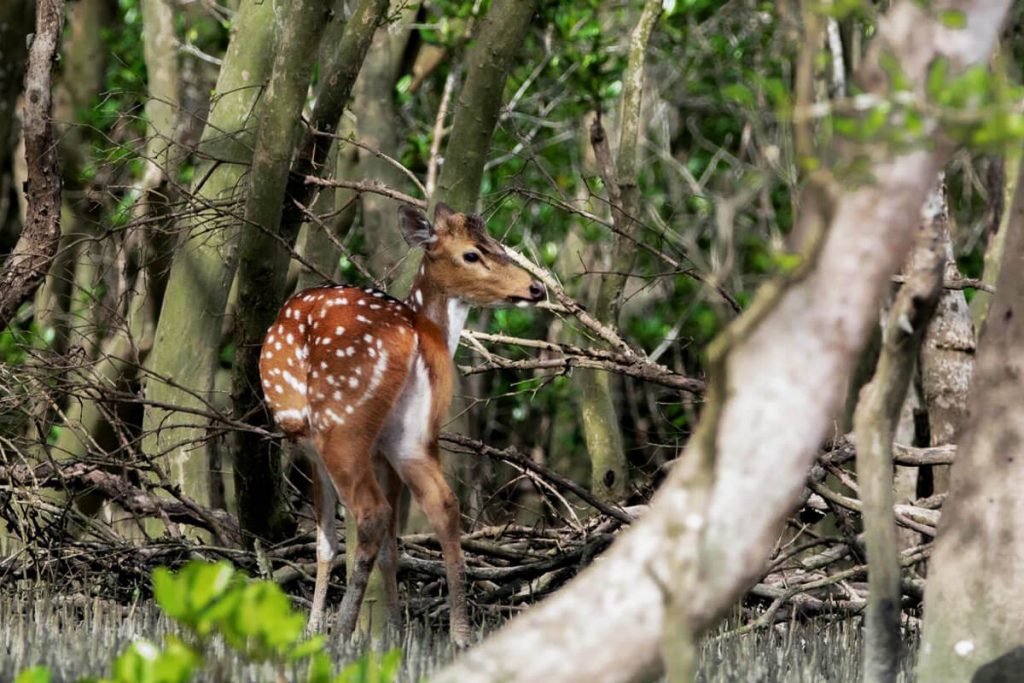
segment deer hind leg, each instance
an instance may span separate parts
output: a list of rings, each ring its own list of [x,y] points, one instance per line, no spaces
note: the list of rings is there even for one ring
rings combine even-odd
[[[319,458],[314,458],[312,462],[314,515],[317,529],[317,540],[316,555],[317,561],[315,589],[307,629],[311,634],[321,631],[325,603],[331,569],[337,550],[336,505],[338,500],[334,485]]]
[[[321,454],[328,473],[349,514],[345,523],[355,522],[357,543],[345,593],[339,611],[338,629],[343,639],[349,640],[354,632],[369,578],[388,530],[392,515],[392,511],[376,479],[371,458],[373,438],[367,443],[366,433],[362,431],[361,438],[351,430],[334,430],[326,438]]]
[[[441,544],[448,584],[450,612],[450,638],[459,646],[468,644],[470,633],[466,602],[465,575],[465,563],[461,547],[459,504],[443,475],[436,447],[432,447],[420,458],[400,460],[400,474],[428,518]]]
[[[397,472],[385,458],[378,456],[376,460],[377,470],[377,477],[392,513],[378,559],[378,566],[381,572],[386,600],[386,606],[390,625],[397,632],[401,622],[397,581],[397,573],[399,558],[397,539],[399,516],[399,500],[402,489],[402,481]]]

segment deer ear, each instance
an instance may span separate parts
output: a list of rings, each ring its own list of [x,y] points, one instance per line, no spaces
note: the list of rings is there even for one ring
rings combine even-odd
[[[437,241],[437,236],[433,227],[421,209],[408,205],[404,205],[399,208],[399,221],[402,234],[409,246],[427,249]]]
[[[435,225],[443,226],[446,221],[455,213],[451,207],[442,202],[438,202],[435,207],[434,212],[434,221]]]

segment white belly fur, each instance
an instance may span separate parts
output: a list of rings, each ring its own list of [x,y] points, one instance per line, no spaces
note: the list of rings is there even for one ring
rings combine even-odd
[[[418,351],[415,355],[407,381],[390,415],[379,440],[379,448],[397,472],[401,472],[401,462],[427,458],[426,447],[430,432],[430,421],[432,402],[432,390],[426,365]]]

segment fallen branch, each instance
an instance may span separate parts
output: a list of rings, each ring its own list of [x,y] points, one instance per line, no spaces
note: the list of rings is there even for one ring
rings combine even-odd
[[[630,524],[634,519],[618,507],[603,502],[577,483],[541,465],[512,447],[498,449],[456,433],[443,432],[440,439],[451,446],[456,446],[454,450],[466,453],[473,453],[497,459],[541,476],[559,489],[572,493],[591,506],[604,514],[625,524]]]
[[[182,523],[205,529],[211,533],[223,543],[241,541],[237,521],[224,510],[205,509],[179,492],[172,492],[178,500],[165,499],[130,483],[123,477],[89,464],[79,462],[63,465],[47,462],[34,466],[24,465],[0,466],[0,486],[4,485],[19,489],[37,488],[67,489],[73,491],[96,490],[131,513],[140,517],[166,517],[170,522]]]

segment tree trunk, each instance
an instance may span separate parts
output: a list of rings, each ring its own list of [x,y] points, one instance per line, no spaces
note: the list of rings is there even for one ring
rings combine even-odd
[[[925,204],[922,230],[906,271],[907,277],[894,302],[883,335],[883,344],[873,379],[863,387],[855,413],[856,461],[865,534],[869,585],[868,602],[865,619],[864,682],[869,683],[896,683],[901,649],[900,624],[901,598],[899,548],[894,510],[893,441],[915,365],[914,361],[940,294],[945,260],[940,234],[945,228],[946,211],[941,181]]]
[[[306,175],[322,175],[325,169],[325,161],[331,147],[330,134],[336,130],[377,28],[385,17],[389,0],[362,0],[344,27],[343,33],[337,33],[342,28],[340,24],[328,30],[324,40],[326,45],[337,45],[337,49],[328,53],[321,62],[316,101],[311,117],[311,128],[304,131],[298,144],[286,193],[288,198],[281,221],[280,235],[291,244],[306,217],[301,207],[308,207],[316,190],[315,186],[305,182]],[[334,17],[343,17],[350,0],[334,0]]]
[[[220,348],[222,321],[237,262],[240,217],[233,207],[240,199],[238,191],[251,159],[254,128],[251,122],[272,62],[274,39],[274,6],[272,2],[245,2],[236,15],[228,48],[218,77],[207,124],[200,143],[201,158],[192,192],[196,207],[184,225],[185,234],[173,261],[155,334],[154,346],[147,363],[147,405],[144,421],[144,450],[152,457],[168,457],[163,463],[171,480],[200,505],[209,503],[209,460],[206,442],[209,416],[178,411],[176,407],[203,412],[209,410]]]
[[[1011,210],[1003,262],[980,345],[977,370],[971,398],[972,418],[966,426],[952,471],[950,492],[942,512],[925,595],[925,617],[918,674],[922,683],[937,681],[1007,681],[1019,679],[1024,653],[1020,638],[1024,628],[1024,594],[1020,589],[1024,573],[1024,537],[1020,536],[1024,518],[1024,412],[1024,309],[1024,193],[1018,178],[1016,196]]]
[[[1007,150],[1002,159],[1001,187],[990,187],[990,204],[1001,206],[996,224],[990,228],[984,258],[982,281],[990,286],[994,286],[999,274],[999,269],[1002,261],[1006,230],[1012,215],[1007,209],[1012,203],[1015,195],[1019,170],[1024,154],[1020,148]],[[993,295],[991,293],[978,290],[970,302],[970,311],[976,338],[980,337]],[[996,59],[997,67],[1009,72],[1008,59]],[[1012,54],[1012,43],[1008,42],[1000,50],[1007,55]]]
[[[958,443],[961,429],[967,419],[969,411],[968,395],[975,361],[975,337],[972,319],[963,290],[945,290],[940,298],[936,312],[926,333],[920,356],[923,398],[927,410],[931,445],[936,446]],[[940,235],[940,245],[946,262],[945,277],[950,280],[960,279],[961,275],[956,264],[948,228],[944,223]],[[933,493],[943,493],[948,490],[950,465],[932,466]]]
[[[65,411],[66,422],[53,449],[58,458],[76,460],[86,456],[93,444],[104,441],[101,433],[109,415],[102,407],[103,396],[89,389],[98,385],[102,390],[130,385],[135,379],[140,357],[151,342],[152,330],[151,320],[147,320],[146,300],[150,295],[149,280],[144,270],[138,270],[134,287],[126,293],[125,322],[99,343],[96,366],[76,372],[76,384],[87,391],[87,397],[72,399]],[[162,213],[164,193],[154,192],[164,181],[177,125],[179,79],[173,13],[164,0],[144,0],[142,5],[144,53],[148,76],[146,165],[137,187],[139,196],[135,217],[160,232],[156,220],[145,220],[147,211],[155,218]],[[67,83],[75,108],[88,106],[102,82],[104,61],[97,59],[95,37],[104,25],[104,0],[78,6],[88,14],[72,28],[72,39],[77,47],[73,70],[77,83]],[[82,514],[91,515],[98,511],[105,498],[94,491],[75,497],[76,506]],[[133,256],[138,263],[148,263],[148,253],[138,253]],[[141,240],[132,240],[135,248],[147,251]],[[94,337],[97,331],[90,327],[83,336]],[[79,217],[74,217],[77,224],[92,225]],[[85,271],[90,280],[93,273],[90,267]],[[70,173],[78,173],[77,164]],[[77,44],[84,39],[85,45]]]
[[[27,210],[23,231],[13,252],[6,258],[0,271],[0,329],[6,328],[22,302],[32,295],[44,279],[57,250],[60,240],[61,178],[51,122],[51,73],[60,43],[64,19],[64,0],[38,0],[35,33],[29,53],[25,84],[25,102],[22,120],[27,172],[26,190]]]
[[[392,0],[390,12],[404,8],[397,25],[378,28],[355,86],[353,108],[357,121],[356,129],[359,142],[370,149],[360,150],[359,175],[361,179],[378,181],[389,187],[399,187],[408,181],[406,175],[389,160],[377,156],[374,152],[380,152],[394,159],[398,158],[405,128],[396,108],[395,86],[400,73],[402,55],[410,37],[409,24],[415,19],[416,7],[407,7],[405,0]],[[408,250],[400,231],[397,219],[398,201],[373,193],[365,193],[360,198],[363,234],[369,249],[369,270],[375,277],[387,283],[393,275],[396,265]]]
[[[641,115],[647,47],[654,27],[663,9],[659,0],[648,0],[630,37],[627,66],[623,76],[617,165],[613,166],[608,140],[599,115],[591,122],[590,137],[602,178],[608,193],[615,233],[607,274],[601,278],[594,306],[595,318],[604,323],[617,326],[623,291],[636,256],[636,234],[639,224],[638,150],[641,134]],[[592,370],[580,370],[577,377],[584,434],[591,467],[591,491],[605,501],[617,501],[626,494],[628,485],[628,464],[625,456],[621,429],[614,402],[614,379],[611,374]]]
[[[115,19],[108,0],[83,0],[70,5],[66,22],[67,30],[62,48],[61,77],[54,87],[54,120],[57,126],[58,152],[61,161],[64,195],[62,202],[62,236],[54,262],[49,270],[45,284],[37,291],[35,319],[40,328],[53,330],[53,350],[60,353],[66,350],[72,328],[79,330],[74,342],[87,348],[96,346],[81,331],[88,329],[92,334],[91,315],[78,317],[82,291],[93,291],[95,269],[81,263],[96,251],[95,225],[99,223],[95,202],[79,200],[82,194],[81,171],[85,160],[82,151],[87,148],[81,116],[90,106],[102,86],[108,59],[101,31]],[[75,288],[77,274],[88,277],[88,286],[82,289]],[[80,296],[71,297],[74,291]]]
[[[710,380],[699,428],[651,503],[648,513],[617,539],[603,557],[564,588],[433,677],[440,681],[622,681],[639,679],[661,669],[660,646],[667,622],[681,626],[684,633],[699,634],[709,628],[758,576],[804,485],[806,474],[841,405],[844,384],[877,315],[878,299],[910,247],[916,213],[951,151],[932,120],[927,121],[932,146],[900,155],[879,151],[871,168],[874,182],[843,190],[831,201],[820,186],[807,188],[799,218],[828,229],[798,269],[763,289],[747,311],[730,326],[710,350]],[[870,91],[885,91],[887,80],[877,55],[887,51],[922,95],[929,66],[944,56],[955,72],[987,61],[1009,2],[973,0],[945,3],[943,8],[964,12],[966,29],[951,29],[914,0],[897,2],[880,21],[872,52],[861,71],[860,84]]]
[[[311,77],[313,63],[308,54],[318,45],[328,7],[327,0],[296,0],[289,5],[289,12],[277,14],[279,37],[269,82],[263,95],[254,144],[245,209],[245,225],[240,240],[238,278],[239,307],[235,319],[232,395],[234,414],[255,426],[267,426],[258,368],[262,340],[282,303],[289,261],[288,242],[282,239],[279,230],[292,155],[299,132],[298,124]],[[236,452],[233,462],[239,522],[246,540],[278,541],[284,537],[291,519],[285,503],[280,451],[276,444],[251,431],[236,434]]]
[[[431,202],[444,201],[459,211],[473,211],[477,205],[485,165],[492,137],[500,115],[506,80],[521,50],[536,4],[536,0],[494,0],[487,14],[483,19],[465,58],[465,82],[458,99],[436,193]]]

